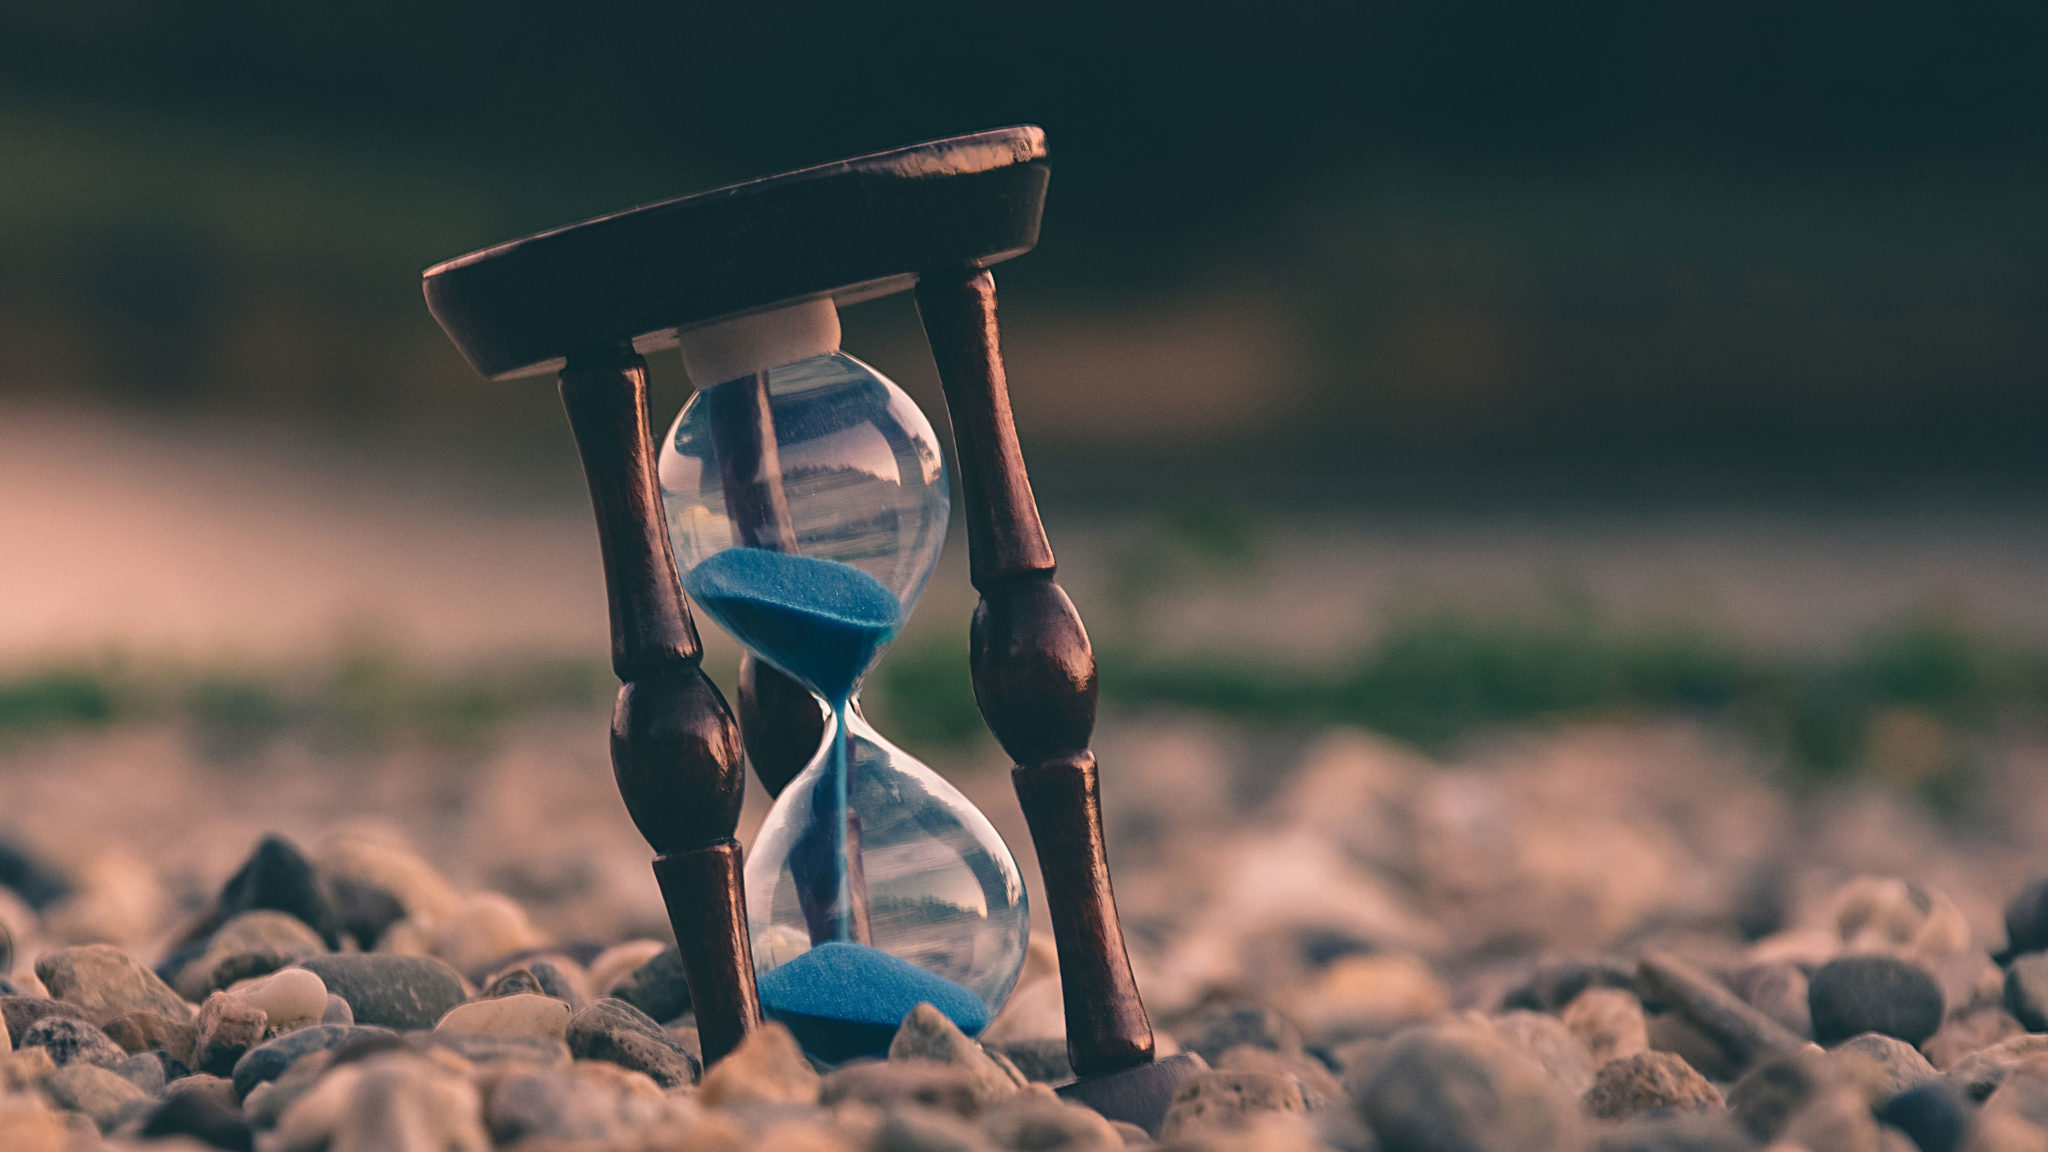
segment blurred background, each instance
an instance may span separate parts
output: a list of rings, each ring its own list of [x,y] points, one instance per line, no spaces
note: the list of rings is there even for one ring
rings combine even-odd
[[[1798,791],[1829,780],[1885,788],[1944,820],[1983,810],[2048,707],[2048,7],[2020,4],[1690,2],[1068,3],[252,3],[241,0],[25,0],[0,6],[0,730],[19,772],[142,739],[128,756],[250,782],[306,761],[476,765],[574,754],[577,789],[603,806],[604,612],[588,505],[552,386],[476,379],[433,325],[417,288],[426,265],[536,229],[767,172],[939,135],[1028,121],[1048,130],[1055,175],[1040,249],[997,270],[1017,417],[1056,546],[1102,659],[1106,741],[1156,761],[1147,788],[1213,769],[1246,794],[1333,729],[1362,730],[1453,761],[1512,740],[1677,724],[1749,772]],[[1000,768],[967,691],[964,631],[972,598],[957,538],[932,592],[867,693],[882,728],[950,773]],[[943,412],[912,304],[899,296],[846,311],[846,346]],[[653,363],[658,427],[690,394],[673,353]],[[423,787],[399,808],[430,824],[461,791]],[[729,687],[735,651],[715,639],[710,666]],[[322,804],[399,804],[343,789]]]

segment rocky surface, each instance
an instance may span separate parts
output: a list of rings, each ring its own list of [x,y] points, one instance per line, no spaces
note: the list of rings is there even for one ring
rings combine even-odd
[[[2048,1144],[2048,808],[2037,753],[1987,754],[1975,805],[1938,817],[1900,789],[1868,788],[1793,796],[1694,731],[1672,727],[1578,728],[1502,741],[1446,765],[1352,732],[1274,748],[1226,730],[1179,722],[1111,724],[1100,748],[1120,904],[1162,1052],[1193,1051],[1211,1067],[1180,1086],[1157,1135],[1114,1123],[1050,1091],[1068,1076],[1057,965],[1042,920],[1011,1003],[978,1044],[927,1008],[908,1015],[884,1059],[820,1069],[776,1026],[706,1071],[680,966],[639,841],[608,791],[601,742],[535,740],[449,768],[355,764],[346,789],[304,762],[205,768],[134,736],[124,759],[165,758],[185,792],[137,777],[127,790],[98,778],[99,811],[77,804],[98,762],[60,746],[0,767],[0,1117],[0,1149],[205,1148],[639,1152],[675,1148],[877,1152],[1122,1149],[1397,1152],[1743,1152],[1994,1152]],[[1036,868],[999,771],[960,777],[1017,850],[1036,891]],[[379,811],[422,814],[416,841],[393,827],[341,822],[356,795]]]

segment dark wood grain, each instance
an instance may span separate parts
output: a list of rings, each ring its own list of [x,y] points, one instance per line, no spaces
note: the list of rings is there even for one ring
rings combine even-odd
[[[1154,1038],[1131,969],[1114,904],[1103,839],[1095,760],[1088,747],[1096,712],[1096,661],[1078,614],[1054,578],[1055,561],[1035,505],[1014,425],[999,347],[993,278],[985,268],[969,267],[924,274],[916,298],[942,382],[954,433],[968,528],[972,582],[982,595],[971,629],[971,668],[976,698],[990,730],[1014,760],[1013,782],[1037,851],[1047,906],[1059,953],[1070,1059],[1078,1076],[1095,1078],[1152,1061]]]
[[[742,850],[736,842],[727,840],[691,851],[665,854],[656,859],[654,868],[672,925],[675,929],[694,1006],[703,1055],[707,1066],[731,1052],[759,1022],[758,994],[751,955],[744,895]]]
[[[909,288],[922,269],[1006,260],[1035,246],[1049,174],[1044,132],[1024,124],[852,158],[648,205],[522,238],[447,261],[423,273],[428,308],[469,363],[486,377],[503,378],[554,370],[567,356],[631,341],[642,352],[674,344],[678,330],[790,302],[830,297],[843,304]]]
[[[572,358],[560,375],[560,389],[585,471],[595,510],[609,601],[613,666],[622,683],[613,718],[611,752],[616,781],[630,816],[658,855],[655,866],[685,963],[707,1062],[723,1057],[759,1020],[735,833],[745,793],[739,731],[722,695],[700,669],[701,645],[678,582],[655,479],[653,452],[647,424],[645,363],[623,346]]]

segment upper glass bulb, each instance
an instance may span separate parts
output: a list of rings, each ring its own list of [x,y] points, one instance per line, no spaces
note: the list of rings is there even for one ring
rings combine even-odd
[[[930,422],[902,390],[872,367],[839,351],[837,314],[828,300],[726,322],[682,339],[686,368],[700,387],[663,441],[657,470],[678,572],[697,605],[749,648],[833,704],[846,701],[905,619],[932,572],[943,544],[950,504],[947,476]]]

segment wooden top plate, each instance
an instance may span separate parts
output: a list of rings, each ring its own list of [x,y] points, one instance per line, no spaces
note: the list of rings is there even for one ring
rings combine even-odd
[[[472,366],[488,378],[503,379],[555,371],[571,356],[631,344],[642,353],[673,344],[679,331],[735,315],[825,296],[848,303],[910,288],[924,271],[995,264],[1035,246],[1049,172],[1043,131],[1027,125],[953,137],[830,163],[643,206],[537,234],[455,258],[423,273],[428,308]]]

